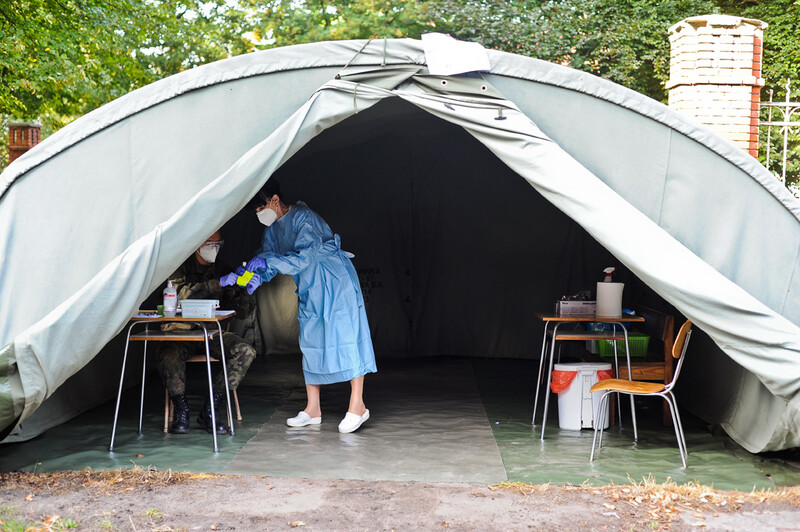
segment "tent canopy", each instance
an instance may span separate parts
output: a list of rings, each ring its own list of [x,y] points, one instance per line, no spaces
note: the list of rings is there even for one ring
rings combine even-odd
[[[185,72],[131,93],[73,122],[10,165],[0,178],[0,296],[6,307],[0,322],[0,424],[13,433],[7,441],[28,438],[68,418],[115,387],[121,346],[119,335],[131,314],[215,229],[225,226],[224,258],[233,265],[250,257],[258,245],[260,229],[244,206],[264,182],[274,176],[289,199],[304,200],[342,236],[342,247],[355,254],[378,356],[458,355],[535,358],[542,337],[532,311],[549,309],[558,296],[592,288],[606,265],[620,266],[626,302],[666,305],[693,321],[705,336],[693,341],[689,372],[696,383],[680,396],[696,413],[720,425],[752,453],[800,445],[800,274],[800,209],[792,196],[748,154],[648,98],[585,73],[528,58],[488,50],[489,71],[449,76],[431,75],[419,40],[325,42],[271,50],[225,60]],[[262,329],[269,350],[289,349],[296,345],[296,325],[291,318],[292,289],[284,280],[263,288],[259,296]]]

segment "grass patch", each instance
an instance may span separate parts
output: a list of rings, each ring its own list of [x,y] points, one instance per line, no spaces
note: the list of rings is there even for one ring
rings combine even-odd
[[[156,508],[151,508],[146,510],[144,514],[146,518],[153,519],[162,519],[165,515],[165,514]]]
[[[0,506],[0,529],[4,532],[25,532],[27,525],[24,520],[19,517],[12,507],[6,506]]]
[[[21,516],[11,506],[0,506],[0,531],[5,532],[59,532],[79,527],[78,523],[71,519],[63,519],[57,515],[52,515],[42,521],[29,520]]]
[[[6,472],[0,473],[0,486],[4,489],[13,489],[28,490],[32,492],[46,492],[57,493],[61,490],[73,490],[77,488],[85,488],[107,493],[118,491],[136,491],[173,485],[216,477],[212,474],[177,473],[170,470],[163,471],[136,466],[125,470],[106,470],[96,471],[89,469],[78,471],[54,472],[50,473]]]
[[[630,479],[630,485],[609,485],[600,487],[587,485],[554,487],[549,484],[534,485],[517,482],[496,484],[488,489],[506,489],[525,495],[547,491],[551,489],[582,492],[603,497],[610,501],[603,504],[608,510],[614,510],[623,505],[644,509],[651,520],[646,525],[650,528],[659,528],[663,523],[667,523],[680,519],[681,513],[688,512],[697,520],[692,526],[705,526],[704,521],[707,517],[716,516],[720,513],[737,512],[745,505],[760,505],[764,504],[785,505],[800,507],[800,486],[757,490],[749,492],[719,490],[694,482],[678,484],[670,479],[662,483],[657,483],[651,475],[640,482]]]

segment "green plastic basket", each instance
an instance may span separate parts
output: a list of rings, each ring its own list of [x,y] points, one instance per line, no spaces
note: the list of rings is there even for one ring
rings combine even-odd
[[[637,332],[628,332],[628,343],[631,357],[645,357],[648,349],[650,336],[646,334]],[[598,340],[598,350],[601,357],[614,357],[614,348],[612,340]],[[617,340],[617,348],[619,356],[625,356],[625,342],[622,340]]]

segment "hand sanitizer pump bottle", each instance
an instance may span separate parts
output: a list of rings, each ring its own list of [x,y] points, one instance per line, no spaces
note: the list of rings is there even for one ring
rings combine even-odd
[[[163,293],[163,301],[164,313],[165,317],[175,317],[177,308],[177,293],[175,288],[173,287],[172,280],[168,280],[168,284]]]

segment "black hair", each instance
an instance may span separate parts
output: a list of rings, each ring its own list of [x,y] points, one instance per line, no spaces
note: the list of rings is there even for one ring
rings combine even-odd
[[[274,177],[270,177],[266,183],[261,188],[258,192],[248,203],[248,207],[255,209],[269,202],[270,199],[276,194],[281,196],[279,181]]]

